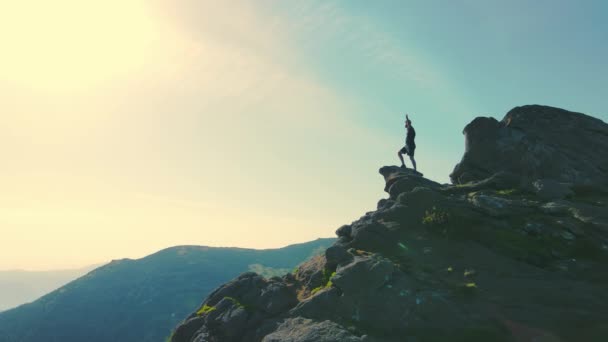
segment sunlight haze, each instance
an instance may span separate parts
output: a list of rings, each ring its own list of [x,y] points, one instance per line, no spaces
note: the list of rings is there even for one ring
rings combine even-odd
[[[404,145],[404,113],[409,113],[417,132],[416,158],[420,172],[443,184],[464,151],[463,127],[477,116],[501,117],[514,106],[537,103],[581,112],[607,120],[604,83],[608,76],[608,30],[603,17],[608,8],[603,2],[540,1],[522,13],[518,8],[527,1],[462,1],[459,6],[445,1],[227,1],[95,0],[18,1],[0,0],[0,152],[4,159],[0,173],[0,268],[37,270],[71,268],[123,258],[138,258],[175,244],[272,248],[334,235],[335,230],[375,208],[377,200],[384,197],[382,177],[376,172],[382,165],[398,165],[396,151]],[[534,14],[546,11],[547,3],[552,5],[553,21]]]

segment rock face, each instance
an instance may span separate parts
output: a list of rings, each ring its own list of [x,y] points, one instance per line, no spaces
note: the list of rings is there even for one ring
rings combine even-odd
[[[608,150],[608,124],[598,119],[582,114],[551,107],[534,105],[513,108],[500,122],[492,118],[478,117],[464,128],[465,142],[465,154],[450,176],[453,183],[461,184],[485,179],[499,172],[513,173],[521,185],[527,186],[539,181],[560,184],[564,187],[593,187],[608,191],[608,158],[606,154]],[[557,196],[562,196],[563,191],[559,190]]]
[[[608,196],[605,191],[605,157],[590,154],[584,163],[577,154],[582,147],[578,142],[561,143],[557,137],[567,131],[587,132],[593,136],[581,139],[597,146],[608,146],[604,123],[593,118],[548,107],[526,106],[511,110],[503,123],[487,118],[476,119],[466,128],[467,152],[453,174],[455,185],[440,185],[410,170],[391,166],[380,168],[388,198],[380,200],[376,210],[337,230],[338,240],[322,255],[309,260],[292,273],[280,278],[265,279],[253,274],[246,274],[219,288],[204,301],[199,310],[178,326],[172,338],[172,342],[235,341],[362,341],[381,342],[404,341],[605,341],[608,333]]]
[[[356,336],[340,327],[339,325],[330,321],[316,322],[312,320],[299,317],[288,319],[278,327],[276,331],[266,336],[262,342],[332,342],[336,341],[351,342],[363,342],[367,338]]]

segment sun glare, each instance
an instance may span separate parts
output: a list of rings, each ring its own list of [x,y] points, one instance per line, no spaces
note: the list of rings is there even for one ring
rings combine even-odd
[[[70,0],[42,1],[22,0],[18,1],[2,0],[0,4],[0,41],[2,52],[0,67],[0,80],[21,86],[46,91],[75,90],[129,74],[144,64],[148,55],[154,47],[159,30],[149,13],[144,2],[137,0],[122,1],[116,0],[92,1]]]

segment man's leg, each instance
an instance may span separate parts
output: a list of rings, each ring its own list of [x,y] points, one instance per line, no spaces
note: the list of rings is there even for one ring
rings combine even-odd
[[[416,162],[413,156],[410,156],[410,159],[413,165],[414,171],[417,171]]]
[[[398,154],[398,156],[401,161],[402,168],[403,167],[405,168],[406,167],[404,161],[401,150],[399,150],[397,154]]]

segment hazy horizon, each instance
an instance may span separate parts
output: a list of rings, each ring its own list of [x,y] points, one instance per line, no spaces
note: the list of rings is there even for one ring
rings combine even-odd
[[[87,270],[87,272],[106,265],[114,260],[129,259],[136,260],[141,259],[166,249],[185,247],[199,247],[222,248],[250,249],[261,250],[280,249],[299,244],[306,243],[320,239],[335,238],[335,235],[328,237],[321,237],[305,241],[291,243],[275,247],[261,248],[256,248],[245,246],[220,246],[198,245],[179,245],[169,246],[138,256],[131,257],[117,258],[102,261],[95,263],[65,268],[49,269],[0,269],[0,273],[46,273],[69,272],[74,271]]]
[[[68,268],[48,269],[39,270],[37,269],[0,269],[0,272],[4,272],[7,273],[12,272],[19,273],[23,272],[24,273],[34,272],[38,273],[38,272],[42,273],[47,272],[60,272],[69,271],[82,270],[91,268],[91,269],[100,267],[106,264],[108,262],[103,262],[87,265],[77,266]]]
[[[0,174],[0,269],[52,270],[69,269],[115,259],[138,258],[174,245],[197,245],[272,248],[333,236],[336,229],[375,208],[385,186],[377,168],[399,163],[396,152],[404,142],[403,114],[409,113],[417,133],[416,159],[420,170],[427,177],[444,183],[465,149],[462,128],[476,116],[493,116],[499,119],[512,107],[528,104],[552,105],[608,120],[604,84],[608,76],[608,27],[602,15],[608,12],[608,2],[587,1],[582,4],[565,1],[463,1],[456,4],[443,1],[328,1],[282,2],[278,1],[120,0],[91,1],[61,0],[50,2],[27,0],[0,3],[0,40],[3,50],[0,79],[0,151],[4,159]]]

